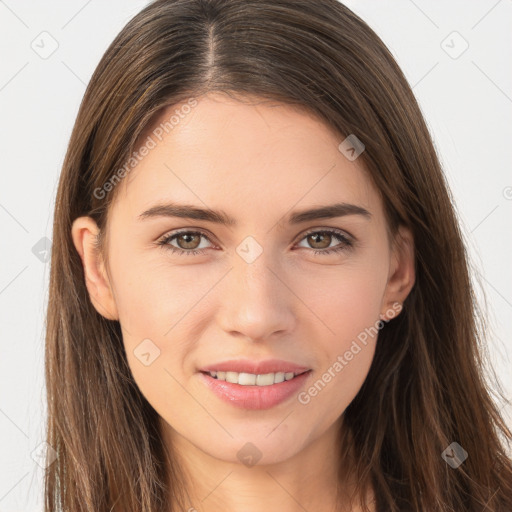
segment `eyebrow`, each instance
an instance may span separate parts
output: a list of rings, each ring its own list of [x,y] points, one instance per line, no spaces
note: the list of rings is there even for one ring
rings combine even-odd
[[[184,204],[182,205],[171,203],[165,204],[158,204],[142,212],[138,217],[139,220],[163,216],[166,217],[174,217],[206,221],[227,226],[236,226],[236,220],[223,212]],[[297,211],[287,216],[284,221],[292,225],[314,220],[325,219],[340,217],[351,215],[360,215],[367,219],[371,218],[371,213],[363,207],[356,205],[343,202],[329,205]]]

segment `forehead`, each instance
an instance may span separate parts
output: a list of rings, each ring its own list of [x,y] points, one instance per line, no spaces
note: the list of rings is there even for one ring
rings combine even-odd
[[[344,138],[320,119],[303,109],[288,105],[251,98],[251,102],[239,101],[222,94],[210,94],[165,108],[153,123],[140,136],[138,142],[138,162],[120,183],[114,208],[133,218],[153,204],[166,201],[224,210],[240,221],[267,218],[274,221],[296,205],[300,207],[329,204],[343,201],[358,204],[368,209],[378,208],[379,199],[361,159],[349,160],[338,148]]]

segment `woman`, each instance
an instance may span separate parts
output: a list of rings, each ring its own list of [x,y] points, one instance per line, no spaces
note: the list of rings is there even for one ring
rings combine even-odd
[[[507,511],[512,509],[512,464],[505,447],[512,437],[487,389],[479,344],[483,338],[474,304],[466,254],[449,193],[430,135],[409,85],[385,45],[363,21],[336,0],[156,0],[132,19],[107,50],[90,82],[77,117],[62,172],[56,202],[47,333],[48,442],[59,455],[46,474],[46,511],[308,510],[313,511]]]

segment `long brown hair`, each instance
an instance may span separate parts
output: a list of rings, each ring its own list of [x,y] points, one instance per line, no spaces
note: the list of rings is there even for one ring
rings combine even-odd
[[[425,121],[407,80],[383,42],[365,22],[336,0],[156,0],[134,17],[110,45],[90,80],[75,123],[60,178],[55,207],[45,357],[48,404],[47,441],[57,453],[57,460],[48,467],[45,477],[45,512],[165,511],[186,510],[178,461],[164,449],[157,413],[140,393],[127,364],[119,322],[106,319],[94,309],[86,289],[82,264],[71,237],[72,222],[79,216],[90,215],[104,233],[109,209],[119,187],[106,187],[129,159],[139,137],[163,108],[212,91],[275,100],[309,109],[342,135],[354,134],[366,145],[360,156],[381,193],[390,230],[394,235],[401,224],[411,229],[415,241],[416,281],[401,313],[381,330],[369,376],[345,413],[345,424],[352,437],[358,497],[372,487],[380,511],[512,511],[512,465],[507,449],[512,438],[486,381],[487,360],[482,318],[470,280],[468,258],[448,188]],[[440,454],[455,441],[469,456],[456,470],[448,465]],[[97,248],[104,250],[101,236]]]

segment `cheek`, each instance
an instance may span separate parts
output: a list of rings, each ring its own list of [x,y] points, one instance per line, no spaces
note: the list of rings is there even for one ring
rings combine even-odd
[[[223,275],[210,270],[203,277],[193,265],[171,266],[162,258],[150,258],[141,256],[139,260],[134,257],[120,257],[112,267],[112,279],[114,283],[114,292],[123,334],[123,340],[129,365],[136,381],[144,394],[160,389],[169,389],[174,385],[169,373],[182,380],[184,371],[183,364],[198,338],[206,308],[209,303],[209,293]],[[150,365],[150,369],[144,365],[144,359],[154,360]],[[175,393],[180,394],[180,388],[176,386]]]
[[[300,289],[304,302],[316,316],[308,316],[316,318],[324,324],[324,329],[331,341],[328,346],[341,349],[361,332],[373,325],[379,320],[380,310],[385,287],[386,276],[380,268],[367,265],[341,265],[336,269],[331,268],[327,271],[317,272],[314,277],[304,277],[295,289]]]
[[[165,334],[182,318],[191,314],[194,306],[208,290],[208,283],[198,278],[198,273],[194,266],[175,266],[168,264],[163,254],[156,249],[149,254],[138,253],[134,251],[127,251],[128,254],[116,254],[117,258],[112,267],[112,278],[115,284],[115,299],[118,309],[120,320],[126,330],[140,336],[153,336],[163,339]]]
[[[310,325],[313,338],[318,340],[317,349],[321,354],[321,365],[317,372],[316,379],[299,399],[301,403],[323,411],[325,424],[332,422],[344,411],[357,394],[367,376],[374,354],[379,328],[379,317],[381,301],[385,286],[385,276],[376,268],[350,266],[339,267],[339,271],[324,276],[317,275],[314,281],[309,281],[307,290],[307,305],[319,316],[308,315],[315,323]]]
[[[174,406],[178,403],[189,410],[193,410],[196,405],[179,383],[186,384],[182,371],[182,364],[190,348],[189,344],[190,337],[183,334],[185,330],[190,328],[194,318],[194,306],[207,290],[202,290],[190,275],[192,286],[186,286],[187,282],[177,270],[151,269],[128,265],[120,265],[117,269],[118,276],[124,276],[116,282],[115,291],[127,360],[134,379],[140,391],[159,414],[172,412],[176,417],[167,418],[173,421],[180,417]]]

